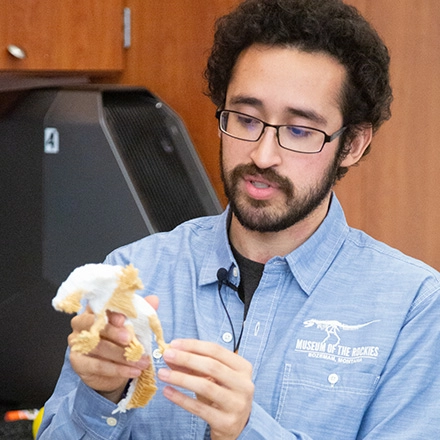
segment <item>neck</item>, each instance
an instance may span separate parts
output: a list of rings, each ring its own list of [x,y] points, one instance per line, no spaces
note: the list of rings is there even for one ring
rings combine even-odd
[[[276,232],[265,232],[263,233],[247,229],[240,224],[235,215],[232,215],[229,231],[229,238],[232,244],[239,253],[250,260],[264,264],[272,258],[276,256],[285,256],[303,244],[318,228],[327,214],[330,201],[330,195],[325,201],[306,218],[286,229]]]

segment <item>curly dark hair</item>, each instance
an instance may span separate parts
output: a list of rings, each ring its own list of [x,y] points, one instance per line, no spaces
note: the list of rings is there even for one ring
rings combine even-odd
[[[224,105],[228,86],[236,60],[241,52],[255,43],[267,45],[293,47],[310,53],[321,52],[329,54],[339,61],[347,70],[347,79],[342,92],[341,112],[347,129],[341,138],[339,155],[343,157],[347,152],[346,148],[360,127],[370,125],[375,133],[383,122],[389,118],[392,95],[389,78],[389,55],[386,47],[377,33],[355,8],[344,3],[340,0],[245,0],[233,11],[217,21],[213,47],[208,60],[205,76],[208,82],[208,95],[216,106],[220,108]],[[336,178],[341,178],[349,169],[341,167]],[[364,155],[371,149],[369,145]]]

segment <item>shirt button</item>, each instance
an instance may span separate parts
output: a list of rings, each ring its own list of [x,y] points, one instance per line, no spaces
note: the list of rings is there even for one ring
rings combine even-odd
[[[117,425],[117,419],[113,417],[109,417],[106,419],[106,423],[110,426],[112,426],[112,427]]]
[[[328,381],[333,387],[339,380],[339,376],[337,374],[333,373],[328,376]]]
[[[223,341],[227,343],[231,342],[233,338],[231,333],[227,332],[225,332],[222,336]]]
[[[159,359],[162,358],[162,354],[160,350],[159,349],[155,349],[152,354],[155,359]]]
[[[233,276],[236,277],[238,276],[238,271],[237,267],[234,267],[233,270]]]

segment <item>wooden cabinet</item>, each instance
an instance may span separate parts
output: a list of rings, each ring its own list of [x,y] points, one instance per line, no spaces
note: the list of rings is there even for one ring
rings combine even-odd
[[[17,72],[45,72],[49,71],[60,72],[104,72],[121,71],[124,66],[123,31],[123,0],[7,0],[0,0],[0,71]],[[8,49],[12,45],[26,53],[23,59],[11,54]]]

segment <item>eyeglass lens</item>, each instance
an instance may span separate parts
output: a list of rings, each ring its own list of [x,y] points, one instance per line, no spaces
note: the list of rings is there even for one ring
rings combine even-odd
[[[305,152],[317,152],[321,150],[325,140],[325,134],[312,128],[292,125],[286,125],[277,127],[278,135],[278,139],[281,146],[287,149]],[[241,113],[222,111],[220,119],[220,127],[226,134],[239,139],[249,141],[257,141],[263,133],[266,125],[263,121]]]

